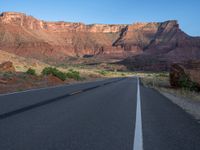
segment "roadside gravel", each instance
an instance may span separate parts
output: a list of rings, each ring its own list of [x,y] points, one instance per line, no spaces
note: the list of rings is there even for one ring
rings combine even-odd
[[[169,93],[161,91],[158,91],[162,94],[169,99],[174,103],[181,107],[182,108],[187,112],[190,114],[200,123],[200,101],[190,100],[192,99],[182,97]]]

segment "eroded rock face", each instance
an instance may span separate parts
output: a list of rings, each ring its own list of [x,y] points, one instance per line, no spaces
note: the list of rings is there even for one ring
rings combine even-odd
[[[176,87],[182,87],[195,88],[196,91],[200,91],[200,61],[190,61],[180,64],[172,64],[170,70],[170,82],[171,86]]]
[[[182,63],[186,61],[193,60],[200,60],[200,38],[198,37],[191,37],[185,33],[180,29],[178,24],[177,21],[166,21],[168,22],[161,23],[158,27],[157,31],[150,42],[143,50],[143,52],[137,56],[130,57],[125,59],[122,63],[123,63],[133,70],[140,70],[161,71],[161,70],[165,71],[170,69],[170,65],[176,62]]]
[[[31,16],[27,16],[27,15],[22,13],[8,12],[4,12],[6,13],[2,13],[0,19],[1,22],[7,24],[13,24],[18,25],[25,28],[35,30],[42,30],[58,32],[68,31],[75,32],[87,32],[98,33],[96,32],[105,33],[115,33],[120,32],[122,28],[123,28],[128,25],[112,25],[96,24],[86,25],[83,23],[74,23],[59,21],[61,22],[48,22],[40,20],[38,20],[35,18]]]
[[[177,21],[173,20],[160,23],[137,23],[130,25],[117,25],[95,24],[87,25],[83,23],[55,22],[48,22],[36,19],[37,18],[20,13],[7,12],[0,15],[0,49],[23,56],[37,58],[35,59],[47,60],[51,59],[61,61],[68,57],[82,57],[87,56],[104,57],[108,59],[115,58],[125,59],[125,61],[130,67],[128,68],[137,68],[137,70],[165,70],[169,69],[170,64],[174,62],[182,62],[186,60],[196,59],[200,59],[200,38],[196,37],[190,37],[181,30]]]
[[[113,45],[114,46],[119,46],[123,48],[127,51],[135,50],[136,53],[144,52],[143,51],[150,43],[154,38],[160,24],[161,23],[135,23],[137,24],[130,25],[126,27],[123,31],[121,35],[115,42]]]
[[[6,73],[4,72],[10,72],[14,73],[15,71],[15,69],[12,62],[8,61],[6,62],[5,62],[1,64],[0,65],[0,72]]]
[[[114,54],[110,56],[123,57],[127,54],[123,50],[118,48],[112,47],[112,43],[117,39],[121,30],[128,25],[110,25],[96,24],[86,25],[82,23],[56,22],[47,22],[40,20],[38,20],[31,16],[27,16],[22,13],[18,13],[8,12],[6,13],[2,13],[0,17],[0,49],[2,49],[20,55],[28,57],[32,57],[41,59],[48,58],[52,58],[61,60],[69,56],[74,56],[95,55],[107,55]]]

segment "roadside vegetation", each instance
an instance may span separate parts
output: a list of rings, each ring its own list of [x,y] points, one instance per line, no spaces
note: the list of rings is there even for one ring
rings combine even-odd
[[[108,75],[109,73],[110,72],[103,70],[99,70],[101,71],[97,71],[98,73],[104,76]]]
[[[43,69],[42,74],[43,75],[45,76],[52,75],[62,80],[63,81],[65,81],[67,77],[65,73],[61,71],[56,68],[51,67],[47,67]]]
[[[199,92],[199,89],[197,83],[190,81],[190,80],[186,75],[182,75],[179,80],[179,86],[185,90],[186,90],[192,91]]]
[[[184,77],[180,79],[180,83],[183,87],[179,89],[171,88],[169,78],[169,73],[167,72],[153,73],[155,72],[132,72],[125,70],[119,70],[113,65],[109,65],[103,64],[103,66],[99,65],[94,66],[80,65],[74,65],[76,66],[70,65],[64,65],[63,63],[62,67],[56,66],[58,67],[50,66],[44,66],[41,70],[41,65],[39,68],[30,66],[28,69],[21,73],[15,73],[7,72],[0,75],[2,77],[1,82],[5,87],[5,83],[14,84],[14,83],[19,84],[14,80],[19,80],[19,82],[23,84],[27,84],[28,88],[35,86],[37,87],[54,85],[59,84],[66,84],[71,83],[80,82],[84,80],[86,81],[90,81],[105,78],[123,77],[136,76],[140,76],[142,83],[146,86],[157,89],[157,90],[170,93],[176,95],[178,95],[186,97],[190,97],[194,99],[200,100],[199,93],[195,92],[195,83],[189,84],[188,79]],[[63,82],[59,82],[53,78],[50,77],[56,77]],[[19,89],[28,89],[22,87]],[[54,81],[47,81],[52,79]],[[26,76],[30,74],[32,76]]]
[[[31,75],[36,75],[36,70],[31,68],[29,68],[26,72],[26,74]]]
[[[79,72],[72,69],[69,69],[68,72],[64,72],[59,70],[59,69],[52,67],[47,67],[43,69],[42,74],[43,75],[47,76],[48,75],[52,75],[62,80],[63,81],[65,81],[67,79],[72,79],[77,80],[77,81],[82,79]]]
[[[51,86],[63,84],[75,83],[85,81],[95,81],[99,79],[111,78],[118,77],[124,77],[131,76],[134,74],[128,71],[121,66],[105,63],[97,63],[92,60],[93,65],[84,63],[74,64],[70,64],[64,63],[60,65],[53,64],[40,62],[33,59],[27,59],[16,56],[12,65],[11,72],[7,71],[0,73],[0,93],[5,93],[10,92],[21,91],[29,89],[36,88]],[[92,62],[87,62],[90,63]]]
[[[185,98],[188,99],[194,100],[196,101],[200,101],[200,96],[199,92],[196,92],[196,84],[192,82],[192,83],[186,78],[185,77],[181,78],[179,82],[180,82],[181,88],[174,88],[170,86],[170,84],[169,73],[165,72],[161,72],[163,73],[146,73],[141,75],[141,80],[143,84],[143,85],[148,87],[153,88],[161,92],[172,94],[172,95]]]
[[[67,78],[78,80],[84,79],[83,78],[82,79],[79,72],[72,69],[71,69],[65,74]]]

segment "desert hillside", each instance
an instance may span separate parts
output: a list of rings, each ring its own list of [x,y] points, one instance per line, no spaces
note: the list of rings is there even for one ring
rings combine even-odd
[[[42,62],[38,60],[31,58],[27,58],[16,55],[2,50],[0,50],[0,64],[5,62],[8,61],[12,61],[15,68],[17,72],[24,72],[28,70],[28,68],[32,68],[36,69],[37,73],[40,73],[44,67],[50,66],[49,65]]]

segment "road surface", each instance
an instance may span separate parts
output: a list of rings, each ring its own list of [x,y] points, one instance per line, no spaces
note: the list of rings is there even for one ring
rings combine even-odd
[[[8,94],[0,96],[0,150],[200,150],[200,126],[196,120],[191,116],[184,112],[182,109],[154,90],[143,86],[138,82],[137,78],[114,78],[95,82],[91,82],[79,84],[60,86],[52,88],[33,90],[17,93]]]

